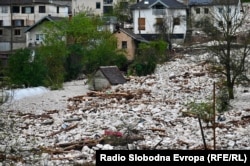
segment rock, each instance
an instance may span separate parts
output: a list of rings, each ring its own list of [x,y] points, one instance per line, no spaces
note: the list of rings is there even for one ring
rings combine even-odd
[[[102,148],[102,150],[113,150],[113,146],[109,145],[110,144],[105,144]]]
[[[0,145],[0,152],[4,153],[6,151],[7,145]]]
[[[46,119],[48,120],[44,120],[44,121],[40,123],[43,125],[50,125],[54,123],[54,120],[52,119]]]
[[[127,144],[128,150],[136,150],[137,149],[135,145],[133,144]]]
[[[85,145],[84,147],[83,145],[82,152],[86,152],[89,153],[91,149],[87,146]]]
[[[231,149],[235,144],[235,141],[230,140],[228,143],[228,145]]]
[[[101,144],[97,144],[96,146],[97,148],[102,149],[103,147],[103,145]]]

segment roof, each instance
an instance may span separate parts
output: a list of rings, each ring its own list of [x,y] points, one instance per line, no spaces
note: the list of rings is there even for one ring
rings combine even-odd
[[[151,8],[156,4],[160,3],[166,7],[167,8],[177,9],[178,8],[186,8],[186,5],[182,4],[184,3],[179,2],[176,0],[143,0],[139,2],[138,3],[131,6],[132,11],[133,10],[141,8],[139,9],[146,9]]]
[[[34,1],[30,0],[10,0],[12,1],[8,0],[9,1],[5,0],[0,0],[0,5],[7,5],[14,4],[12,5],[19,4],[30,4]]]
[[[60,5],[71,6],[71,0],[0,0],[0,5],[11,5],[9,4],[16,5],[25,5],[30,4],[28,5],[35,4],[40,4],[38,3],[42,4],[40,3],[47,4],[53,4]]]
[[[46,16],[42,18],[34,24],[33,25],[29,27],[24,31],[25,33],[31,30],[40,24],[45,21],[53,21],[51,22],[61,20],[65,18],[63,17],[54,17],[49,15],[47,16]]]
[[[110,83],[110,84],[114,85],[118,84],[122,84],[126,82],[126,80],[121,72],[118,68],[117,66],[100,66],[99,69],[108,80]]]
[[[142,36],[135,34],[132,30],[128,29],[120,28],[119,30],[126,34],[135,40],[142,42],[149,42],[142,37]]]
[[[237,5],[239,2],[239,0],[189,0],[189,6],[194,6],[203,5],[201,6],[206,5]]]

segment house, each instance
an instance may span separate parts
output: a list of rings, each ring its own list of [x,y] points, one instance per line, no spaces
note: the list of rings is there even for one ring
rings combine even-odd
[[[109,87],[112,85],[123,84],[127,81],[126,80],[123,75],[121,71],[119,70],[117,66],[100,66],[96,73],[95,73],[91,84],[90,85],[89,89],[94,90],[100,91],[101,90]]]
[[[113,34],[116,36],[117,40],[117,44],[118,44],[117,48],[125,50],[126,54],[126,56],[129,61],[134,59],[136,54],[136,48],[137,48],[139,43],[144,42],[149,42],[147,41],[139,35],[134,34],[132,30],[128,29],[120,28]]]
[[[77,13],[85,11],[89,11],[97,15],[102,15],[107,13],[111,11],[112,11],[113,7],[117,2],[119,0],[83,0],[73,0],[72,3],[72,9],[73,15],[77,14]]]
[[[205,27],[210,24],[214,25],[216,27],[220,27],[223,22],[221,22],[225,19],[221,18],[225,13],[225,12],[230,15],[235,15],[236,17],[234,18],[238,18],[241,14],[242,10],[242,5],[240,0],[189,0],[188,4],[189,8],[190,18],[190,28],[195,29],[193,30],[198,30]],[[233,22],[238,21],[236,20],[231,20],[233,24]]]
[[[37,22],[28,28],[24,31],[26,34],[26,47],[32,47],[41,45],[44,41],[45,35],[43,29],[43,24],[48,21],[54,22],[60,20],[65,19],[62,17],[54,17],[50,15],[49,15],[47,16],[46,16],[37,21]]]
[[[55,17],[68,17],[69,14],[71,14],[71,0],[0,0],[0,57],[2,56],[7,57],[12,51],[17,49],[26,47],[26,36],[25,32],[26,28],[30,27],[42,18],[49,14]]]
[[[176,0],[143,0],[136,4],[131,6],[132,13],[133,17],[133,29],[134,33],[140,35],[147,40],[154,40],[158,38],[161,34],[167,34],[166,40],[175,40],[175,42],[184,42],[187,26],[186,21],[187,15],[187,6],[180,2]]]

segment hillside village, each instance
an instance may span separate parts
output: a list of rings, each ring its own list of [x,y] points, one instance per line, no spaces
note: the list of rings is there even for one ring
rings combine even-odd
[[[135,47],[137,47],[137,43],[143,40],[151,41],[157,39],[160,34],[159,28],[163,26],[163,22],[167,22],[167,36],[165,40],[170,43],[189,43],[194,40],[198,40],[197,38],[204,38],[204,34],[201,32],[202,24],[207,24],[204,20],[209,13],[213,13],[217,9],[221,10],[222,6],[226,4],[226,0],[222,1],[200,0],[163,0],[159,1],[153,0],[122,1],[116,0],[106,0],[102,1],[98,0],[89,1],[73,0],[75,1],[67,0],[25,0],[21,1],[17,0],[7,1],[1,0],[0,3],[1,10],[0,27],[0,57],[3,64],[6,64],[8,56],[15,50],[26,47],[32,49],[42,44],[45,36],[40,27],[43,22],[60,20],[60,19],[73,17],[79,13],[87,10],[96,15],[104,16],[109,12],[116,7],[117,3],[123,4],[121,11],[130,18],[126,20],[118,20],[111,17],[108,21],[108,29],[112,32],[116,32],[116,27],[118,23],[124,30],[121,34],[116,35],[118,39],[118,48],[126,49],[127,53],[127,57],[130,61],[135,55]],[[238,0],[230,0],[230,10],[237,9],[239,15],[243,10],[247,10],[248,3]],[[241,29],[245,30],[249,27],[247,25]],[[196,36],[193,40],[191,36]]]
[[[89,78],[84,75],[68,82],[63,82],[63,88],[54,90],[48,87],[19,87],[5,91],[12,97],[0,106],[0,160],[0,165],[47,165],[51,166],[62,165],[74,166],[79,165],[96,165],[96,150],[250,150],[250,92],[249,81],[234,84],[234,99],[227,99],[223,89],[225,82],[223,72],[213,72],[213,67],[209,60],[213,52],[207,49],[216,45],[215,39],[204,32],[204,28],[211,23],[218,28],[223,27],[221,20],[209,21],[209,13],[221,14],[226,7],[227,13],[234,11],[237,19],[249,11],[249,2],[241,0],[123,0],[16,0],[7,1],[0,0],[0,55],[2,66],[7,65],[10,55],[19,49],[26,48],[34,51],[44,45],[45,35],[41,27],[47,22],[55,22],[65,19],[71,20],[84,10],[101,16],[107,21],[103,27],[98,27],[99,31],[108,30],[117,40],[117,48],[125,50],[126,59],[131,63],[138,55],[138,48],[141,43],[149,43],[162,37],[168,44],[166,50],[170,58],[162,63],[157,64],[153,73],[146,75],[126,75],[115,66],[100,66],[93,77],[95,84],[90,84]],[[240,54],[241,49],[236,50],[239,43],[244,43],[243,36],[249,32],[250,17],[248,16],[240,27],[232,36],[232,55]],[[115,16],[105,15],[116,8],[118,2],[122,3],[122,11],[127,17],[123,20]],[[250,71],[247,65],[250,61],[250,56],[246,57],[246,66],[243,73],[250,77]],[[225,110],[220,110],[224,101],[227,105]],[[238,20],[231,20],[232,24]],[[214,115],[214,109],[218,109]],[[245,49],[249,48],[247,43]],[[223,30],[219,31],[223,35]]]

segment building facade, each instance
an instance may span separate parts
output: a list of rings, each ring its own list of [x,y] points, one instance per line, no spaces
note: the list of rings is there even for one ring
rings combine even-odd
[[[104,15],[102,14],[107,13],[111,11],[112,11],[113,7],[119,0],[72,0],[72,11],[73,15],[84,11],[88,11],[93,13],[97,15]]]
[[[160,34],[163,33],[168,35],[168,40],[184,41],[187,26],[186,22],[187,14],[187,6],[180,2],[175,0],[144,0],[132,6],[133,20],[133,30],[135,34],[139,34],[147,40],[152,40],[157,39]]]
[[[4,0],[0,0],[0,55],[5,56],[12,51],[17,49],[26,47],[26,40],[27,42],[25,31],[27,28],[35,24],[37,21],[46,16],[49,15],[57,17],[68,17],[69,14],[71,14],[71,0],[66,0],[62,1],[56,0],[7,0],[9,1]]]

